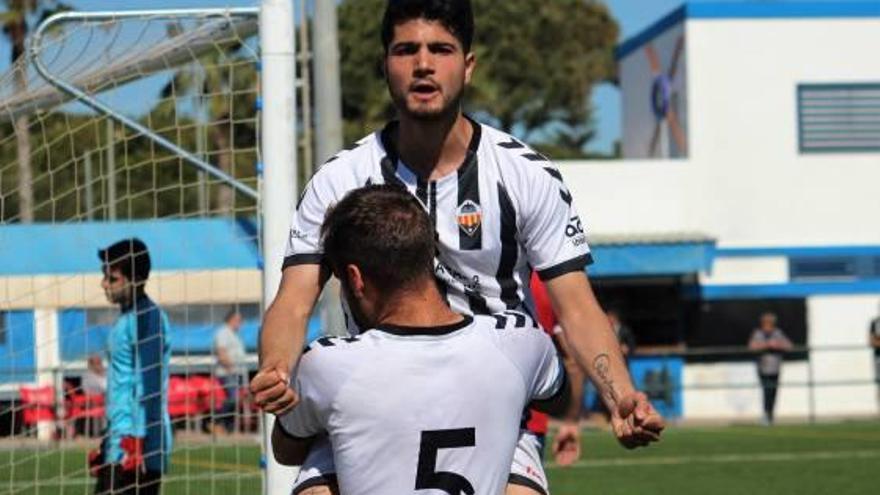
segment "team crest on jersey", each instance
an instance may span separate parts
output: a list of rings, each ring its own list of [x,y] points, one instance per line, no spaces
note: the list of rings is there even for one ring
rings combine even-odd
[[[469,236],[474,236],[481,225],[482,217],[482,210],[480,206],[471,200],[466,200],[458,207],[457,214],[457,219],[459,227]]]

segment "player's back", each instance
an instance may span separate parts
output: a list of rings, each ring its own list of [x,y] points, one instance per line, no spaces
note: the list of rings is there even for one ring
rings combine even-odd
[[[509,319],[479,316],[448,327],[424,329],[385,327],[348,339],[328,339],[320,341],[303,358],[298,383],[306,405],[324,425],[333,445],[339,485],[342,493],[359,494],[389,493],[394,494],[434,489],[423,493],[456,493],[499,494],[504,492],[518,435],[522,409],[533,398],[547,398],[558,390],[562,377],[552,345],[524,314],[515,313]],[[325,389],[316,395],[311,386]]]

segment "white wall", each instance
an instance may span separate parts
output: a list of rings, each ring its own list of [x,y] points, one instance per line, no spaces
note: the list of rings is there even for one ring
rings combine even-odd
[[[683,374],[684,397],[683,414],[686,420],[712,420],[757,421],[763,416],[762,391],[758,382],[756,366],[753,362],[738,362],[734,363],[690,364],[685,366]],[[785,362],[782,368],[775,412],[777,419],[808,419],[810,411],[810,398],[808,389],[804,386],[807,382],[808,372],[806,362]]]
[[[569,162],[559,165],[591,234],[664,233],[696,230],[716,238],[720,247],[880,245],[880,153],[799,154],[797,138],[797,85],[811,83],[880,82],[879,19],[689,19],[685,21],[689,151],[687,159],[659,161]],[[780,417],[807,417],[812,402],[819,417],[876,414],[878,410],[871,352],[866,346],[868,320],[878,313],[879,295],[814,296],[808,299],[809,343],[814,346],[841,345],[863,347],[859,350],[814,352],[812,374],[815,381],[859,381],[863,384],[816,388],[812,399],[804,386],[811,373],[806,363],[785,363],[777,410]],[[761,411],[761,399],[753,363],[689,365],[685,366],[685,418],[757,419]],[[620,62],[625,158],[646,157],[654,122],[649,101],[651,78],[644,50],[637,50]],[[701,284],[787,283],[787,261],[781,257],[757,258],[718,258],[711,274],[701,275]],[[681,30],[681,24],[662,34],[653,42],[664,62]],[[730,389],[699,389],[724,383],[740,387]]]
[[[880,58],[875,55],[880,19],[758,20],[686,20],[689,133],[689,159],[667,161],[569,162],[560,165],[584,217],[595,234],[695,230],[717,237],[720,246],[787,246],[843,244],[880,244],[880,153],[823,154],[799,155],[797,140],[796,87],[800,83],[880,82]],[[621,72],[625,120],[624,146],[644,147],[654,126],[648,98],[650,83],[647,61],[642,51],[635,52],[622,61]],[[655,40],[657,46],[673,44],[677,26]]]
[[[867,346],[869,321],[880,313],[880,295],[818,296],[808,298],[808,340],[812,346],[840,346],[842,350],[822,351],[814,353],[814,376],[817,381],[824,380],[862,382],[856,385],[844,385],[817,389],[817,405],[821,414],[873,414],[878,411],[875,399],[877,392],[874,380],[874,367],[873,354]],[[855,350],[849,347],[859,347]]]
[[[880,244],[880,228],[868,228],[880,213],[880,153],[798,155],[796,92],[798,83],[880,82],[880,58],[875,56],[880,19],[876,19],[726,20],[692,20],[687,23],[689,58],[688,85],[691,108],[691,160],[697,164],[705,190],[702,223],[728,245],[793,245],[839,243]]]

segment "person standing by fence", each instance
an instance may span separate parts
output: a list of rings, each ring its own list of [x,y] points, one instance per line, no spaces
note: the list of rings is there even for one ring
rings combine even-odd
[[[878,399],[880,399],[880,314],[871,321],[869,328],[869,343],[873,349],[875,368],[875,381],[878,387]]]
[[[791,351],[792,343],[782,330],[777,327],[777,316],[771,312],[767,312],[761,315],[758,328],[753,331],[749,343],[749,350],[758,353],[758,374],[763,392],[763,401],[764,413],[763,422],[768,425],[772,424],[774,420],[774,410],[784,352]]]

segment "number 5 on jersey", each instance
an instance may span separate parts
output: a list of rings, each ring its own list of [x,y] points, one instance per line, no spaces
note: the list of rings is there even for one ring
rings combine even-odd
[[[432,489],[437,489],[453,495],[459,495],[463,493],[469,495],[474,495],[475,491],[470,482],[464,477],[456,473],[436,471],[436,463],[439,449],[475,447],[475,428],[462,428],[460,429],[436,430],[422,431],[415,485],[415,490]]]

